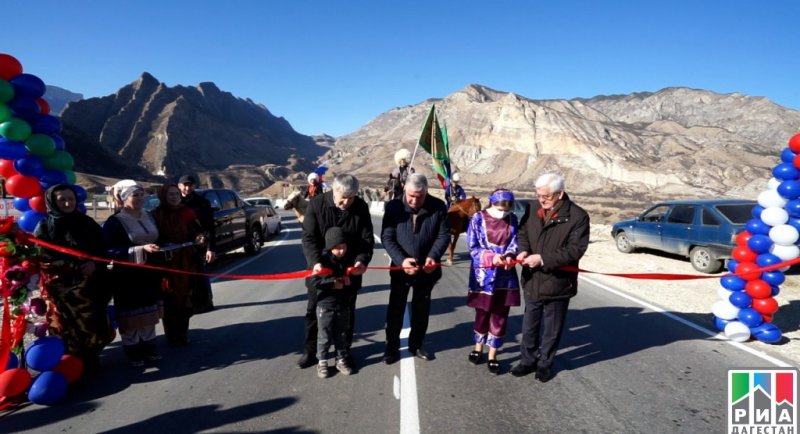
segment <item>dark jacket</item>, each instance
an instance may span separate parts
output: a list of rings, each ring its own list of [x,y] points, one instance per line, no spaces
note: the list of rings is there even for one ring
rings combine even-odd
[[[401,266],[405,258],[414,258],[420,266],[424,265],[426,258],[433,258],[438,263],[447,248],[450,241],[449,225],[447,221],[447,209],[443,201],[428,194],[424,202],[417,212],[416,225],[413,221],[413,212],[404,199],[393,199],[386,204],[383,220],[381,238],[385,249],[391,258],[393,266]],[[417,274],[423,278],[427,276],[437,281],[441,276],[441,268],[437,267],[433,272]],[[399,276],[404,273],[400,271],[392,274]]]
[[[317,301],[329,297],[333,297],[344,298],[353,294],[353,290],[352,286],[346,286],[341,289],[334,289],[335,281],[345,276],[348,267],[355,265],[352,263],[344,262],[344,258],[340,259],[335,257],[328,251],[323,253],[320,262],[324,269],[328,269],[332,271],[332,275],[317,275],[306,277],[306,284],[308,288],[313,288],[317,290]]]
[[[538,213],[542,206],[537,202],[531,205],[529,216],[521,225],[518,239],[520,252],[525,251],[531,254],[541,254],[544,266],[531,269],[525,265],[522,270],[522,286],[527,295],[538,301],[571,298],[577,294],[577,273],[562,271],[559,267],[570,266],[578,267],[580,259],[588,248],[590,228],[588,214],[580,207],[572,202],[565,193],[561,208],[556,212],[556,216],[545,227]]]
[[[344,263],[362,262],[364,265],[368,265],[372,258],[374,246],[374,238],[373,227],[368,205],[361,197],[356,197],[348,209],[342,211],[335,205],[332,191],[311,198],[305,214],[303,228],[302,246],[310,270],[315,264],[321,262],[325,244],[325,232],[330,228],[336,226],[341,228],[347,241],[347,253],[343,259]],[[361,281],[361,276],[354,276],[350,279],[354,284]]]
[[[213,250],[215,241],[215,224],[214,213],[210,203],[206,198],[195,192],[194,191],[191,195],[182,197],[182,203],[195,211],[197,218],[201,225],[202,231],[206,233],[207,245],[207,250]]]

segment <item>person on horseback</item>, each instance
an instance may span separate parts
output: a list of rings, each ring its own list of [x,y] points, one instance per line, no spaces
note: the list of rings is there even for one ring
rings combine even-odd
[[[465,191],[459,184],[460,180],[460,174],[456,172],[452,174],[451,179],[450,188],[445,191],[445,197],[448,207],[452,205],[452,203],[464,200],[467,198]]]
[[[386,187],[383,189],[387,197],[387,201],[396,198],[402,197],[402,195],[406,180],[409,174],[414,173],[414,169],[409,166],[412,157],[410,152],[406,149],[399,149],[394,156],[395,163],[398,165],[391,171]]]
[[[312,172],[307,176],[308,185],[303,193],[303,199],[309,199],[318,195],[322,193],[322,189],[319,174]]]

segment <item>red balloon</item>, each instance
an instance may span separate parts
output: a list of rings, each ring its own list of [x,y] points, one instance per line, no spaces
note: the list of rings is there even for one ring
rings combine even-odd
[[[752,304],[753,309],[760,313],[764,315],[772,316],[779,308],[777,301],[772,297],[767,297],[765,298],[757,299],[753,299]]]
[[[28,202],[30,208],[38,212],[45,214],[47,213],[46,203],[44,195],[37,195],[30,198]]]
[[[752,280],[746,283],[745,289],[746,293],[754,299],[752,304],[756,305],[755,304],[756,299],[764,299],[771,296],[771,286],[766,282],[762,280]]]
[[[745,230],[745,231],[740,232],[736,237],[736,244],[739,246],[747,246],[747,244],[748,240],[753,236],[750,232]]]
[[[6,54],[0,54],[0,78],[8,80],[22,73],[23,69],[21,63],[17,59],[10,55]]]
[[[25,368],[15,368],[0,373],[0,396],[5,397],[12,397],[20,394],[26,391],[32,382],[31,374]]]
[[[737,261],[741,263],[746,262],[754,262],[758,255],[754,252],[748,247],[744,246],[738,246],[733,249],[732,253],[732,257]]]
[[[42,98],[40,98],[36,100],[36,102],[40,108],[40,113],[45,115],[50,113],[50,106],[48,102]]]
[[[793,152],[798,153],[800,152],[800,134],[797,134],[790,138],[788,144],[789,147]]]
[[[10,160],[0,159],[0,177],[7,179],[13,176],[19,174],[14,167],[14,161]]]
[[[29,198],[41,193],[41,186],[36,178],[19,174],[8,178],[6,181],[6,190],[12,195],[19,198]]]
[[[773,320],[773,315],[761,314],[763,321],[766,322],[771,323]]]
[[[69,354],[64,354],[59,362],[52,370],[63,374],[67,380],[68,384],[74,384],[81,376],[83,372],[83,362],[79,357]]]
[[[757,279],[760,277],[760,273],[753,270],[759,270],[760,268],[758,265],[752,262],[741,262],[736,267],[736,271],[735,275],[743,279],[748,281]]]

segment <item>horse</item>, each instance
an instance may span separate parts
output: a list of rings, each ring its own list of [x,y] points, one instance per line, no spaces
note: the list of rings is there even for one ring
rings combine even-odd
[[[308,201],[304,199],[302,195],[302,191],[297,190],[291,193],[290,193],[286,200],[284,207],[285,210],[294,210],[296,216],[299,222],[302,224],[304,220],[304,216],[306,209],[308,205]]]
[[[448,210],[447,218],[450,228],[451,241],[448,246],[448,256],[447,265],[453,265],[454,249],[460,234],[465,232],[473,215],[481,210],[481,204],[478,198],[473,196],[466,199],[454,202]]]

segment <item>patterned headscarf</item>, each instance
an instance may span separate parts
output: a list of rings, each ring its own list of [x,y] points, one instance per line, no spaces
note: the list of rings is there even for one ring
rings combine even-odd
[[[498,189],[491,194],[489,200],[491,205],[494,205],[498,203],[503,201],[510,202],[514,202],[514,196],[512,192],[508,190],[502,189]]]

